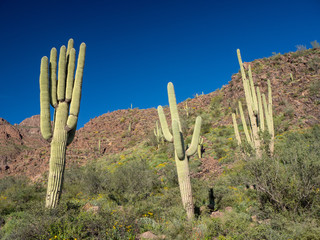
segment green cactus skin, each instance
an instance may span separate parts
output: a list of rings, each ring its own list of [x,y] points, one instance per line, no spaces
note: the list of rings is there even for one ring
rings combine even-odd
[[[264,94],[262,94],[262,98],[264,110],[267,126],[268,131],[270,136],[271,137],[269,147],[271,157],[272,156],[274,152],[274,126],[273,119],[272,100],[272,93],[270,81],[268,79],[268,102],[267,104],[266,98]]]
[[[239,146],[241,145],[241,140],[239,131],[238,126],[236,119],[236,117],[235,113],[232,113],[232,117],[234,129],[236,139]]]
[[[261,132],[264,132],[265,130],[265,123],[263,111],[262,100],[260,90],[258,86],[256,90],[257,92],[258,103],[259,123],[259,128]]]
[[[249,79],[250,89],[252,101],[253,111],[255,115],[258,115],[258,103],[257,96],[254,85],[253,80],[251,68],[251,65],[249,65],[248,73]]]
[[[250,145],[250,146],[254,148],[252,138],[249,133],[247,125],[244,114],[241,102],[239,100],[239,110],[242,123],[245,135],[247,141]]]
[[[290,73],[290,78],[292,83],[294,80],[292,73]]]
[[[264,132],[266,129],[265,122],[269,133],[271,137],[270,145],[269,146],[270,154],[273,155],[274,149],[274,128],[273,124],[272,101],[272,93],[270,80],[268,80],[268,103],[267,103],[265,95],[261,93],[258,86],[255,91],[252,75],[251,66],[249,65],[248,75],[250,80],[247,79],[244,69],[241,57],[240,51],[241,50],[237,49],[237,54],[241,72],[242,79],[249,116],[251,130],[249,135],[242,108],[240,101],[239,103],[239,107],[241,119],[244,127],[244,131],[246,136],[247,142],[255,149],[257,158],[260,158],[262,154],[260,147],[262,139],[260,139],[259,132]],[[235,122],[233,119],[234,125],[235,127]],[[236,135],[236,128],[235,133]]]
[[[156,122],[156,126],[154,130],[154,134],[156,138],[158,146],[158,150],[159,149],[161,144],[163,144],[164,140],[163,134],[161,128],[160,129],[159,124],[157,120]]]
[[[270,147],[269,146],[271,155],[273,155],[274,151],[274,129],[273,114],[272,93],[271,84],[269,78],[267,82],[268,84],[268,105],[269,117],[268,121],[270,122],[270,127],[268,128],[270,136],[271,136]]]
[[[41,60],[40,75],[40,110],[41,108],[40,117],[40,127],[41,133],[44,139],[47,140],[51,139],[52,135],[51,123],[50,114],[50,105],[49,88],[48,67],[48,58],[44,56]]]
[[[55,48],[51,49],[50,60],[50,67],[48,67],[48,61],[47,57],[43,57],[41,61],[40,78],[40,105],[41,109],[40,114],[41,124],[40,124],[42,136],[47,140],[51,141],[51,150],[48,183],[46,198],[46,208],[56,208],[61,194],[66,155],[66,148],[72,141],[74,137],[76,129],[80,103],[83,72],[85,57],[86,46],[83,42],[80,47],[75,81],[73,77],[75,66],[75,51],[73,48],[73,40],[69,39],[68,49],[63,45],[60,50],[58,76],[58,81],[56,80],[57,52]],[[54,119],[53,136],[52,133],[50,111],[50,103],[55,108]],[[48,69],[50,69],[50,79],[48,75]]]
[[[254,109],[255,109],[254,104],[255,106],[253,98],[254,99],[253,95],[256,95],[252,92],[255,92],[253,84],[252,85],[253,89],[251,89],[250,84],[250,73],[249,76],[249,81],[247,78],[244,69],[241,57],[240,51],[241,50],[237,49],[237,54],[241,72],[244,89],[247,106],[250,122],[253,144],[257,156],[259,159],[262,155],[262,154],[260,146],[261,146],[261,141],[259,135],[259,130],[257,124],[257,114],[255,114]]]
[[[190,147],[186,150],[182,134],[181,127],[174,89],[173,83],[169,82],[167,87],[168,91],[169,104],[171,116],[172,124],[172,130],[173,134],[170,133],[164,112],[162,107],[158,105],[158,112],[161,126],[165,139],[169,142],[173,142],[175,150],[175,159],[178,176],[178,179],[182,201],[182,202],[187,214],[187,217],[190,221],[194,216],[194,207],[192,195],[191,180],[190,182],[189,162],[188,164],[189,157],[196,153],[199,142],[200,133],[201,125],[202,120],[200,116],[197,116],[192,139]]]
[[[189,117],[190,111],[190,107],[189,109],[188,104],[186,101],[185,106],[185,108],[184,109],[186,113],[186,116]]]

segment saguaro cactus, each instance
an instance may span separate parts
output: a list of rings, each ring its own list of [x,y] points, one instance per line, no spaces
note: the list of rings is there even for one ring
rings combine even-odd
[[[160,146],[160,145],[164,143],[164,140],[162,131],[160,127],[159,126],[158,121],[156,121],[156,126],[154,130],[154,135],[156,138],[157,143],[158,147],[159,150]]]
[[[242,78],[242,80],[244,88],[245,96],[248,112],[250,121],[251,131],[253,138],[252,138],[254,149],[255,147],[256,155],[261,158],[261,150],[260,148],[261,144],[259,134],[259,130],[257,125],[258,121],[258,103],[256,95],[251,72],[251,68],[249,66],[249,79],[247,79],[244,69],[241,57],[240,51],[241,50],[237,49],[238,60],[239,62]]]
[[[268,131],[271,138],[269,146],[270,154],[273,155],[274,149],[274,130],[273,115],[273,111],[272,106],[273,108],[272,101],[272,92],[270,80],[268,80],[268,102],[267,104],[266,98],[264,94],[262,94],[262,99],[265,111],[264,110]]]
[[[205,138],[201,137],[199,139],[198,148],[197,146],[198,158],[201,159],[202,157],[202,155],[204,151],[203,142],[204,144],[204,139]]]
[[[262,140],[260,137],[259,133],[265,131],[265,120],[271,139],[269,147],[271,156],[274,150],[274,136],[272,110],[272,98],[271,85],[268,79],[268,105],[266,101],[265,95],[260,93],[259,86],[255,89],[252,76],[251,67],[249,64],[248,74],[249,78],[248,80],[245,73],[239,49],[238,48],[237,53],[240,67],[245,95],[246,103],[248,111],[250,124],[249,123],[250,133],[249,132],[246,121],[244,115],[241,102],[239,100],[239,110],[242,123],[246,139],[250,146],[255,149],[257,157],[261,157],[262,153],[260,148]],[[235,133],[239,146],[241,141],[237,125],[236,119],[234,114],[232,115]]]
[[[197,117],[195,125],[191,143],[188,149],[186,151],[184,140],[182,134],[181,125],[179,116],[173,84],[169,82],[167,87],[168,91],[168,95],[172,124],[172,134],[170,133],[163,109],[161,106],[158,106],[158,112],[161,126],[164,137],[168,142],[173,142],[175,151],[175,159],[181,196],[183,205],[187,213],[187,216],[190,221],[194,216],[194,207],[192,195],[192,191],[190,179],[189,165],[188,161],[189,157],[196,153],[199,139],[200,135],[201,124],[202,120],[200,116]]]
[[[48,64],[48,59],[46,56],[41,59],[40,80],[40,126],[42,135],[47,141],[51,142],[51,151],[48,184],[46,199],[46,207],[53,208],[57,206],[61,194],[66,155],[66,148],[72,141],[75,134],[80,105],[81,93],[86,46],[84,42],[81,44],[79,53],[76,73],[74,79],[76,52],[73,46],[73,38],[68,41],[68,49],[64,45],[60,49],[58,68],[58,81],[57,78],[57,52],[56,48],[52,48],[50,56],[50,64]],[[52,130],[50,112],[50,102],[54,110],[54,125]]]

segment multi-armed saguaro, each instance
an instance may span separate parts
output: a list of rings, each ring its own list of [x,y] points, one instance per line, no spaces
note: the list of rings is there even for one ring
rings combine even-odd
[[[63,175],[65,166],[66,148],[73,140],[75,134],[80,105],[82,82],[86,47],[85,42],[81,44],[79,53],[76,73],[74,78],[76,54],[73,44],[73,38],[68,41],[68,47],[62,46],[60,50],[58,66],[58,81],[57,78],[57,52],[56,48],[52,48],[50,55],[50,64],[46,56],[41,59],[40,80],[40,125],[42,136],[51,143],[50,167],[49,172],[48,185],[46,197],[46,207],[53,208],[57,206],[62,189]],[[50,112],[50,103],[55,110],[54,115],[53,132],[52,130]]]
[[[243,111],[241,102],[239,100],[239,110],[242,123],[246,139],[250,146],[255,150],[257,157],[261,157],[262,154],[261,149],[261,143],[260,132],[265,132],[265,121],[267,126],[269,134],[271,138],[269,146],[269,151],[272,156],[274,149],[274,131],[272,109],[272,98],[271,85],[268,79],[268,104],[267,104],[265,95],[260,93],[259,86],[255,89],[251,70],[251,66],[249,65],[248,73],[249,79],[246,76],[241,57],[239,48],[237,52],[240,67],[245,95],[246,102],[250,123],[249,127],[251,131],[249,132]],[[238,143],[240,146],[241,141],[235,115],[233,112],[232,116],[234,127],[235,135]]]
[[[163,134],[166,140],[174,143],[175,155],[176,166],[178,175],[178,179],[182,201],[184,207],[187,213],[188,220],[194,218],[194,207],[193,203],[191,183],[190,178],[189,165],[188,161],[189,157],[196,153],[199,139],[200,135],[201,124],[202,120],[200,116],[197,117],[192,138],[192,141],[188,149],[186,151],[184,140],[182,134],[181,126],[176,100],[173,83],[169,82],[167,87],[172,124],[172,134],[170,133],[164,112],[162,107],[158,105],[158,112],[161,126]]]

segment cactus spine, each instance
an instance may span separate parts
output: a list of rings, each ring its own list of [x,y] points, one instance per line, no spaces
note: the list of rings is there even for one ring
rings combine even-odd
[[[248,129],[243,111],[241,102],[239,100],[239,110],[242,123],[247,142],[255,149],[256,155],[259,159],[261,157],[262,153],[260,148],[262,140],[260,137],[259,132],[264,132],[266,128],[264,123],[266,123],[271,140],[269,146],[270,153],[272,156],[274,149],[274,132],[272,108],[272,93],[270,81],[268,79],[268,103],[267,103],[265,95],[261,93],[259,87],[255,89],[252,76],[251,68],[250,64],[249,66],[248,73],[249,79],[247,79],[244,69],[239,48],[237,52],[241,73],[245,96],[249,117],[250,125],[249,123],[250,133]],[[234,129],[238,144],[240,145],[241,141],[236,120],[234,113],[232,116],[233,120]]]
[[[183,205],[186,211],[188,219],[191,220],[194,216],[194,208],[190,178],[189,166],[188,161],[189,157],[193,155],[197,150],[198,143],[200,135],[201,124],[202,120],[200,116],[197,117],[192,138],[192,141],[189,148],[186,150],[182,133],[178,110],[176,100],[173,83],[169,82],[167,87],[172,124],[172,134],[170,133],[163,109],[161,106],[158,106],[158,112],[161,126],[165,139],[169,142],[173,142],[175,151],[175,159],[181,196]]]
[[[79,53],[76,73],[74,80],[75,62],[75,57],[76,53],[73,47],[73,38],[68,41],[68,50],[64,45],[60,49],[58,68],[58,81],[57,78],[57,50],[53,47],[50,54],[50,65],[46,56],[41,59],[40,78],[40,125],[42,136],[51,143],[51,149],[48,184],[46,199],[46,208],[53,208],[57,206],[61,194],[66,154],[66,148],[72,141],[75,134],[80,105],[82,83],[86,46],[84,43],[81,44]],[[53,132],[51,127],[50,106],[50,102],[54,110],[54,121]]]

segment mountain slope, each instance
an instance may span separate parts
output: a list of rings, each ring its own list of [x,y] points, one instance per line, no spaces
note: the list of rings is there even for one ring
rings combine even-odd
[[[244,63],[246,69],[251,64],[255,85],[260,87],[262,92],[266,92],[267,79],[270,79],[272,86],[276,134],[286,131],[291,126],[302,128],[319,123],[320,117],[319,105],[320,99],[320,48],[289,53],[256,60],[250,63]],[[83,164],[98,157],[117,154],[134,147],[152,138],[153,129],[158,118],[156,109],[141,109],[134,109],[120,110],[104,114],[91,120],[82,128],[78,130],[74,141],[67,150],[67,166],[74,164]],[[42,140],[39,134],[39,127],[38,115],[16,126],[12,126],[3,119],[0,126],[1,136],[1,160],[6,163],[0,168],[0,177],[18,174],[25,174],[35,179],[41,176],[43,172],[47,171],[50,152],[50,145]],[[240,73],[235,73],[231,78],[229,84],[214,92],[196,97],[179,104],[181,115],[185,116],[185,107],[187,102],[190,112],[191,118],[187,122],[193,122],[196,115],[200,114],[204,117],[205,128],[209,131],[216,127],[231,125],[231,114],[236,108],[239,100],[244,100],[244,95]],[[209,139],[205,139],[206,152],[203,159],[203,172],[208,173],[217,167],[217,159],[219,155],[214,148],[214,143]],[[168,109],[165,109],[168,117]]]

